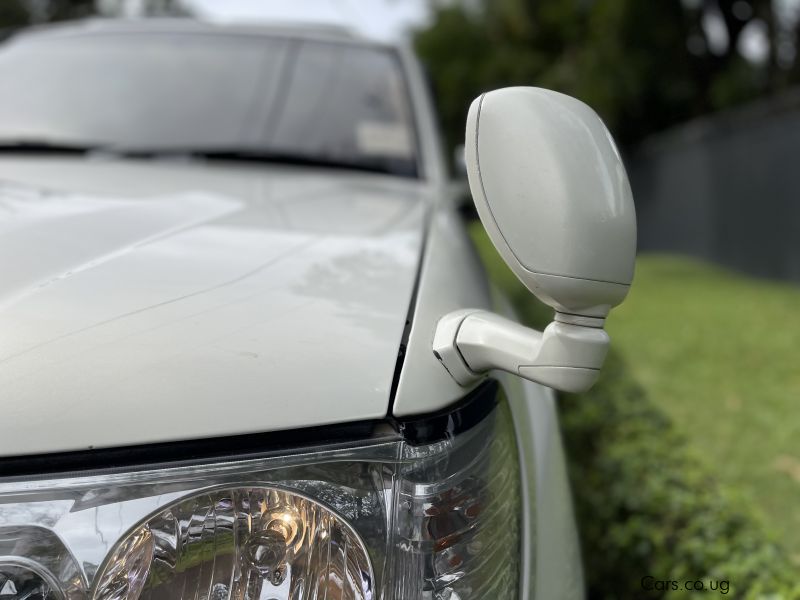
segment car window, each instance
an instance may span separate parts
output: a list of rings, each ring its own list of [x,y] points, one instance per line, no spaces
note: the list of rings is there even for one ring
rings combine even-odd
[[[395,57],[387,52],[365,52],[360,48],[339,44],[318,44],[305,42],[298,49],[288,70],[289,76],[288,89],[280,101],[276,101],[274,114],[267,121],[276,127],[270,138],[270,145],[278,149],[305,154],[315,152],[318,145],[323,144],[325,154],[344,157],[350,156],[377,157],[397,163],[399,169],[414,156],[414,143],[407,107],[405,90]]]
[[[108,146],[119,149],[166,150],[239,150],[300,159],[317,159],[337,164],[406,175],[417,173],[416,144],[402,70],[394,53],[383,48],[344,43],[245,35],[99,33],[79,35],[32,35],[0,46],[0,143],[18,140]]]

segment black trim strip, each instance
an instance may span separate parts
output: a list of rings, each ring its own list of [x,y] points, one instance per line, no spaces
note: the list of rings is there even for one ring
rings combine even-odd
[[[405,440],[412,445],[422,445],[453,437],[472,428],[489,415],[496,406],[498,399],[499,383],[493,379],[487,379],[455,405],[436,412],[404,419],[397,419],[398,429]]]
[[[179,466],[183,463],[199,464],[215,462],[244,460],[257,457],[273,451],[287,452],[305,447],[334,446],[372,437],[375,427],[384,421],[373,420],[325,426],[203,439],[147,444],[56,453],[0,458],[0,477],[68,472],[91,471],[160,465]]]
[[[398,349],[398,353],[390,389],[389,404],[387,410],[387,416],[392,415],[394,410],[394,404],[405,358],[412,327],[414,314],[416,311],[422,273],[427,247],[432,207],[428,206],[422,222],[425,223],[421,238],[420,254],[413,287],[400,344]]]
[[[328,450],[336,446],[347,446],[360,441],[387,441],[403,439],[413,445],[427,444],[452,437],[476,425],[491,412],[497,402],[498,383],[490,378],[468,394],[461,400],[445,409],[428,414],[401,419],[372,420],[341,424],[223,437],[46,454],[0,458],[0,478],[27,476],[39,478],[50,474],[79,475],[85,472],[112,472],[145,468],[176,467],[188,464],[196,465],[227,461],[233,462],[262,457],[266,454],[277,452],[288,454],[301,450],[312,451],[317,448]],[[387,433],[375,435],[381,430]]]

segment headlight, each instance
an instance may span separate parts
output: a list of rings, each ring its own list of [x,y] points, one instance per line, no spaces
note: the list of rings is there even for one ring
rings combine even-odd
[[[399,431],[358,442],[223,462],[32,481],[0,481],[0,596],[36,600],[221,600],[344,599],[417,600],[507,599],[517,597],[520,553],[520,478],[516,443],[507,404],[496,400],[497,385],[491,381],[478,391],[462,411],[430,421],[400,424]],[[422,439],[438,429],[439,440]]]

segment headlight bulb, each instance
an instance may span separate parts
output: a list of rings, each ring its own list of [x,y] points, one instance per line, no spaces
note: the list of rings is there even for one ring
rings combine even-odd
[[[244,552],[249,563],[262,574],[264,578],[274,585],[279,585],[284,581],[286,574],[286,568],[285,561],[287,553],[287,540],[283,533],[275,529],[268,529],[252,533],[247,543]]]

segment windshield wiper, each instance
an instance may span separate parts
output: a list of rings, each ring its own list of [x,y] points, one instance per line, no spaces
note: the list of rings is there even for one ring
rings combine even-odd
[[[101,145],[96,145],[76,143],[64,143],[55,141],[37,140],[4,140],[0,139],[0,153],[5,154],[15,153],[52,154],[76,154],[80,155],[84,154],[108,152],[114,153],[113,148],[105,147]]]
[[[354,170],[395,175],[416,176],[415,168],[409,168],[405,165],[394,165],[395,161],[380,159],[372,160],[360,157],[356,160],[290,153],[284,153],[267,150],[243,148],[155,148],[115,147],[108,150],[117,154],[128,157],[153,158],[164,157],[184,158],[216,161],[249,162],[279,164]]]
[[[68,154],[77,155],[106,154],[116,157],[149,159],[166,158],[267,163],[354,170],[369,172],[416,177],[416,169],[413,161],[394,161],[377,158],[373,159],[362,158],[350,161],[345,159],[288,153],[283,153],[257,149],[217,148],[128,147],[111,145],[62,142],[43,140],[0,140],[0,154]]]

